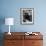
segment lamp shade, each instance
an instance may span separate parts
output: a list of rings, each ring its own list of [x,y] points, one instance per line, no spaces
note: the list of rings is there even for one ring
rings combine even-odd
[[[14,18],[5,18],[5,25],[13,25],[14,23]]]

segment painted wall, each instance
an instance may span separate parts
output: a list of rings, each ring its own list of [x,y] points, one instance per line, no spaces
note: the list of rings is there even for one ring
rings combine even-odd
[[[45,4],[46,6],[46,1],[44,0],[18,0],[20,1],[16,0],[1,0],[1,10],[0,8],[1,12],[0,18],[13,17],[15,19],[15,23],[14,26],[11,27],[11,31],[40,31],[43,32],[43,30],[46,31],[46,25],[45,27],[46,23],[46,20],[45,22],[46,18],[46,8]],[[32,25],[24,25],[20,24],[20,8],[34,8],[34,24]],[[9,31],[7,30],[8,28],[4,23],[1,27],[2,32]],[[19,29],[20,30],[18,30],[18,29]]]
[[[0,32],[8,32],[8,26],[4,24],[4,20],[6,17],[13,17],[15,19],[15,22],[13,26],[11,26],[11,32],[27,32],[28,30],[30,32],[32,31],[33,32],[39,31],[42,32],[44,36],[46,36],[46,0],[0,0],[0,21],[2,22],[0,23]],[[20,8],[34,8],[34,24],[33,25],[22,25],[22,24],[20,24]],[[46,41],[43,42],[45,43],[44,45],[46,44]],[[45,38],[46,38],[46,37],[44,37],[44,40],[46,40]],[[1,20],[2,20],[2,21]]]

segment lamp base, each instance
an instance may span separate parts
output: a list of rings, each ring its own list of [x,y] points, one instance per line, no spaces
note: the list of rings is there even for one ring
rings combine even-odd
[[[12,33],[8,32],[9,35],[12,35],[10,34]]]

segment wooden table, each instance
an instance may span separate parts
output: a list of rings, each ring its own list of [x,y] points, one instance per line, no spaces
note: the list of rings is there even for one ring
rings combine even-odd
[[[34,32],[32,33],[37,33],[39,35],[25,35],[26,32],[11,32],[11,35],[8,35],[6,31],[4,34],[4,46],[43,46],[43,35],[39,32]]]

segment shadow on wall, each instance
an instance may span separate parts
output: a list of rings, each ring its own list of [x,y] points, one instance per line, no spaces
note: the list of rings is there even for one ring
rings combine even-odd
[[[4,16],[0,16],[0,46],[3,46],[3,38],[4,40],[3,35],[4,33],[2,31],[2,26],[5,22],[5,17]]]

